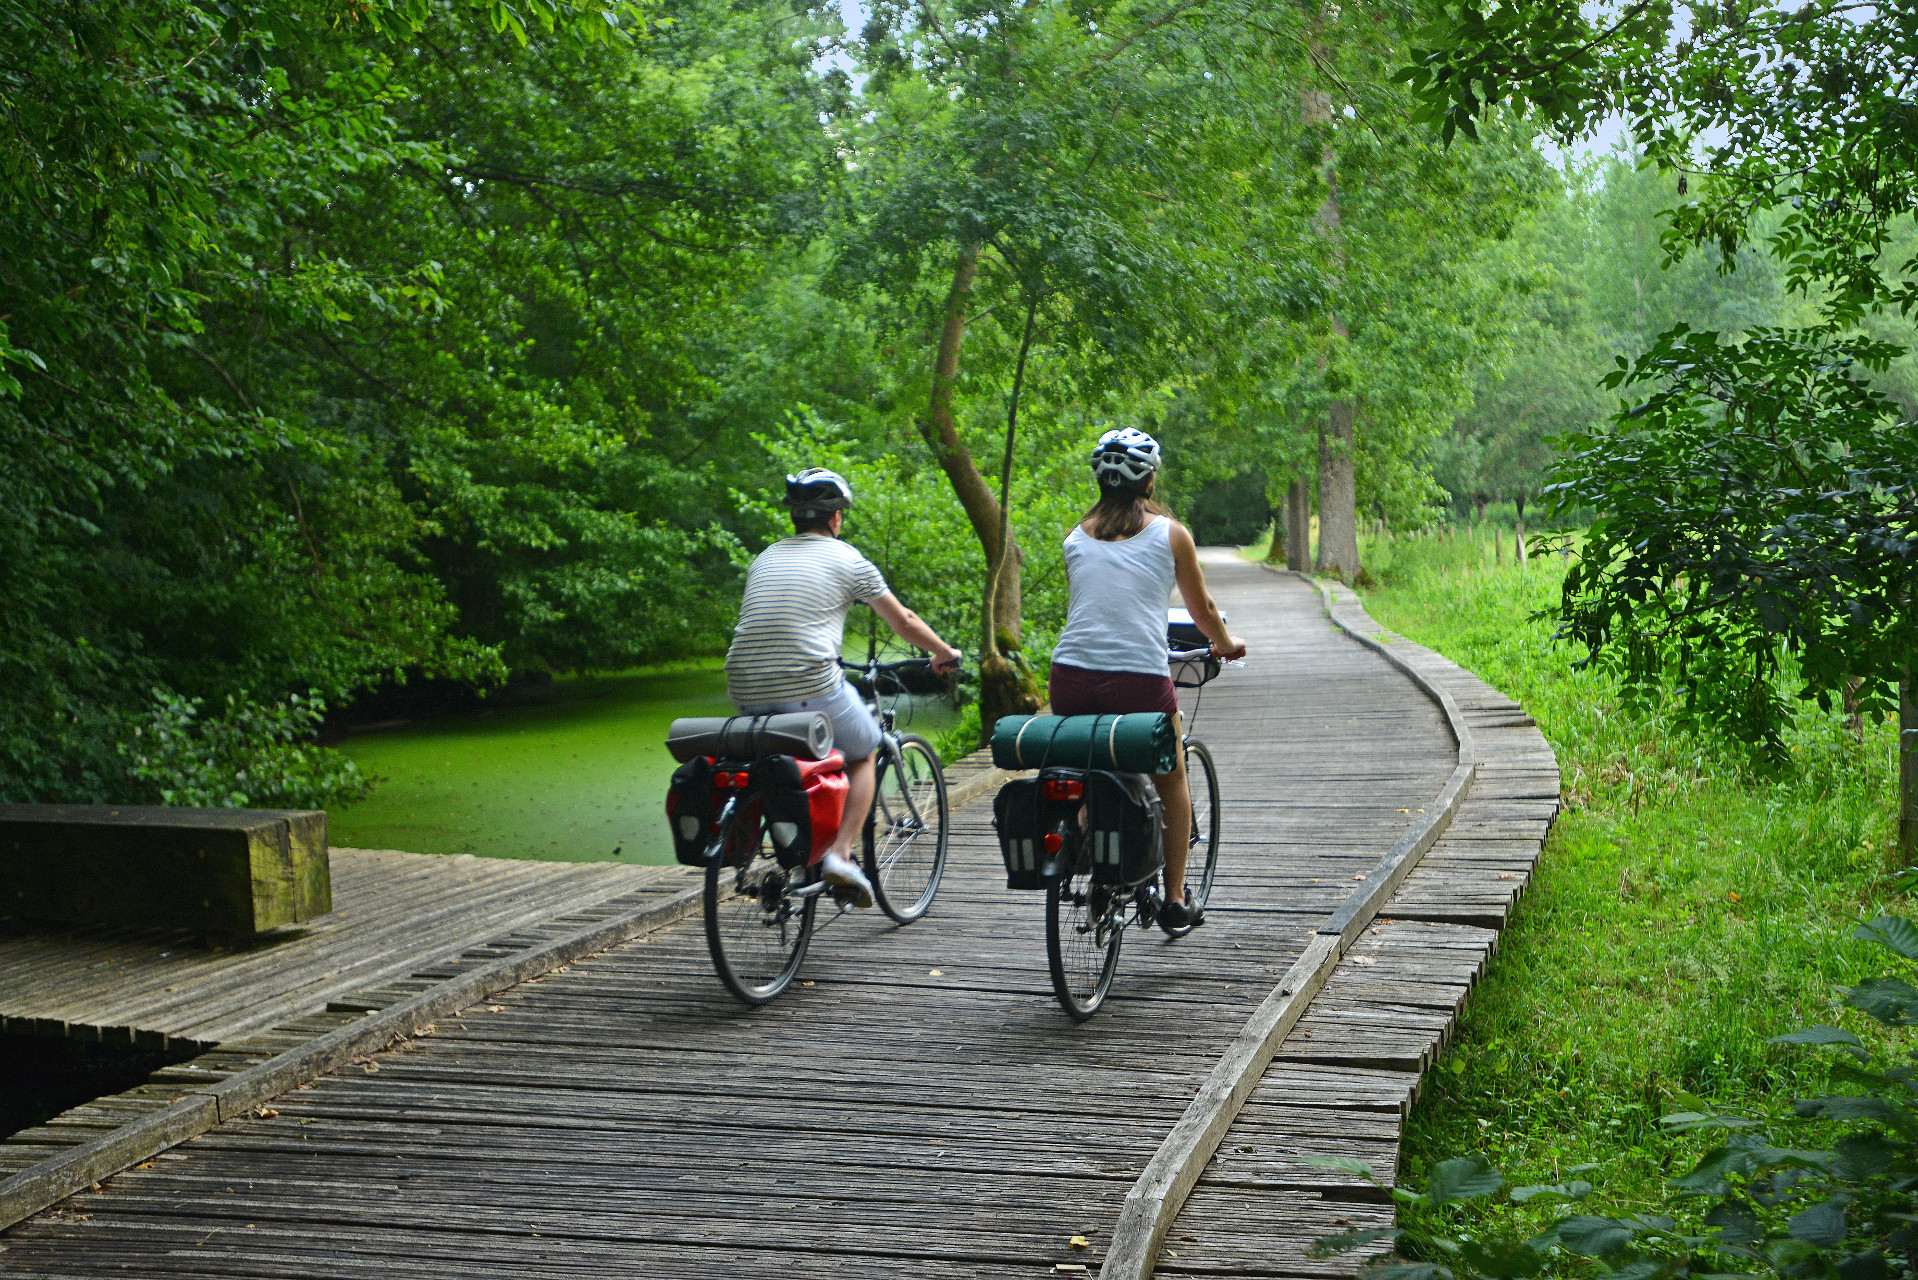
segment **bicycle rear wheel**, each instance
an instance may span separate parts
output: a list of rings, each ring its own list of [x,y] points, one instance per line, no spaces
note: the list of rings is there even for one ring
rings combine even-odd
[[[898,756],[882,762],[873,808],[864,831],[864,858],[878,905],[897,923],[909,923],[925,915],[940,885],[947,858],[949,818],[946,785],[936,751],[918,735],[900,735]]]
[[[762,832],[752,856],[738,867],[713,864],[707,868],[703,903],[708,946],[716,971],[725,987],[745,1004],[757,1006],[774,999],[789,986],[807,951],[814,920],[816,897],[796,899],[790,894],[798,875],[780,865],[773,855],[771,843]]]
[[[1124,907],[1128,891],[1093,884],[1089,869],[1054,883],[1047,891],[1048,961],[1055,994],[1062,1007],[1077,1021],[1087,1020],[1099,1009],[1109,990],[1116,970],[1124,929]]]
[[[1188,792],[1191,800],[1192,824],[1186,867],[1186,883],[1196,907],[1205,907],[1215,880],[1219,853],[1220,804],[1217,772],[1208,748],[1199,741],[1187,739],[1184,747]],[[1174,928],[1161,923],[1161,928],[1171,937],[1181,937],[1190,932],[1193,926]]]

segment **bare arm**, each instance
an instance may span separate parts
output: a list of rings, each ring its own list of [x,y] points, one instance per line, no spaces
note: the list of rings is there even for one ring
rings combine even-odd
[[[1206,586],[1193,539],[1184,526],[1174,521],[1170,530],[1170,544],[1175,564],[1175,579],[1186,608],[1199,628],[1213,643],[1214,655],[1227,660],[1242,658],[1246,651],[1244,642],[1227,631],[1225,622]]]
[[[934,671],[946,671],[956,667],[963,656],[959,650],[949,645],[911,610],[903,605],[893,594],[888,593],[869,602],[870,606],[900,638],[932,655]]]

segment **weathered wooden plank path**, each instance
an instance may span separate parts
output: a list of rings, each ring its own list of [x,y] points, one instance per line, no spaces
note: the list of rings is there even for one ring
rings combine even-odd
[[[450,1274],[481,1276],[1023,1276],[1098,1266],[1123,1200],[1221,1052],[1327,917],[1439,792],[1458,760],[1440,710],[1393,666],[1327,623],[1317,591],[1303,582],[1213,556],[1212,584],[1255,657],[1204,691],[1196,727],[1218,758],[1224,791],[1225,856],[1207,926],[1179,944],[1132,933],[1111,1000],[1093,1023],[1075,1026],[1053,1005],[1045,973],[1042,896],[1006,893],[983,802],[960,811],[949,877],[931,917],[902,931],[869,914],[845,916],[820,932],[796,990],[759,1012],[735,1007],[712,977],[697,919],[686,919],[482,1000],[399,1045],[275,1099],[268,1114],[232,1120],[1,1235],[0,1275],[345,1277]],[[1159,1269],[1231,1275],[1342,1275],[1352,1262],[1306,1258],[1307,1242],[1385,1211],[1364,1188],[1296,1166],[1311,1153],[1365,1154],[1390,1179],[1400,1114],[1495,935],[1483,927],[1516,893],[1551,812],[1542,795],[1549,752],[1501,777],[1497,742],[1480,739],[1492,808],[1459,819],[1300,1023],[1180,1216]],[[1465,673],[1420,656],[1488,730],[1519,717]],[[311,1021],[311,1033],[358,1015],[349,1007]]]
[[[487,938],[505,935],[541,920],[564,915],[662,880],[666,869],[598,863],[564,864],[335,848],[330,855],[335,911],[306,925],[285,927],[250,941],[214,946],[192,932],[114,928],[66,929],[12,924],[0,932],[0,1030],[160,1049],[207,1049],[318,1009],[339,996],[416,971]]]

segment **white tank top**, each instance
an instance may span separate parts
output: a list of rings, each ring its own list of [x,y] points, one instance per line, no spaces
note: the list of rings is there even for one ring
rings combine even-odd
[[[1053,661],[1088,670],[1167,675],[1169,670],[1166,635],[1168,602],[1176,578],[1168,534],[1173,521],[1160,515],[1129,539],[1100,542],[1076,526],[1063,541],[1070,596],[1068,618],[1053,653]]]

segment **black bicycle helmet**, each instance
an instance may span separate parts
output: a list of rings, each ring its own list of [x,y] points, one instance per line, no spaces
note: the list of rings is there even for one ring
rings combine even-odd
[[[786,476],[786,505],[796,512],[807,511],[826,513],[850,508],[854,502],[853,492],[846,480],[835,472],[821,468],[808,468],[795,475]]]

